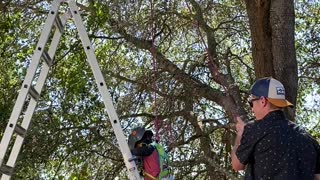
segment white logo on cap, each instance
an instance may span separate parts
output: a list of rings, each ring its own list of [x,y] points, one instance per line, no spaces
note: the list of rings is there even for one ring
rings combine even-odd
[[[276,87],[277,96],[278,95],[285,95],[285,91],[283,87]]]

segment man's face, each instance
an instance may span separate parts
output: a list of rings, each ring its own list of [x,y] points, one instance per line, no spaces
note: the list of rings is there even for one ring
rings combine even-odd
[[[251,95],[248,100],[248,102],[251,108],[252,113],[253,113],[257,120],[258,120],[262,119],[265,115],[263,110],[264,106],[262,101],[264,101],[267,99],[264,97],[259,97]]]
[[[253,108],[255,103],[255,101],[261,100],[260,99],[260,97],[258,97],[251,95],[248,100],[248,102],[251,108]]]

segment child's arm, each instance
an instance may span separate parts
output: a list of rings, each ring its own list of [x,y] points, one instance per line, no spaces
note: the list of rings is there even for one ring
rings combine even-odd
[[[145,145],[147,146],[140,147],[134,148],[136,149],[131,150],[131,153],[136,156],[148,156],[152,154],[152,152],[156,149],[151,145]]]

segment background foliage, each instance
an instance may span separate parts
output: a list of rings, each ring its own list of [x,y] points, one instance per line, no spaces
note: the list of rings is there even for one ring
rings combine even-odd
[[[247,92],[255,78],[251,54],[251,40],[244,2],[239,0],[208,1],[154,1],[123,1],[119,0],[99,1],[78,1],[88,33],[95,47],[97,57],[125,133],[128,134],[132,128],[141,125],[154,130],[154,120],[156,112],[160,125],[160,143],[174,148],[170,154],[175,179],[237,179],[242,175],[231,171],[229,152],[233,142],[232,117],[225,108],[230,100],[227,95],[230,91],[220,83],[212,80],[215,75],[210,68],[210,54],[215,54],[214,58],[220,73],[228,75],[230,82],[238,86],[238,92],[241,96],[241,108],[251,112],[246,103]],[[125,167],[109,120],[104,111],[104,107],[74,25],[70,21],[67,25],[65,33],[56,54],[55,61],[33,117],[32,123],[16,166],[15,179],[126,179]],[[0,3],[1,13],[0,20],[0,90],[0,138],[2,136],[25,75],[51,3],[44,1],[23,1],[13,0]],[[296,48],[297,52],[299,84],[296,112],[296,121],[307,128],[315,136],[320,138],[319,113],[319,57],[320,3],[312,0],[300,0],[295,2],[296,20]],[[207,33],[205,28],[200,28],[202,20],[211,28],[212,35]],[[156,51],[153,55],[150,50],[153,42],[156,47]],[[215,52],[207,52],[206,47],[213,48]],[[155,70],[154,56],[157,62]]]

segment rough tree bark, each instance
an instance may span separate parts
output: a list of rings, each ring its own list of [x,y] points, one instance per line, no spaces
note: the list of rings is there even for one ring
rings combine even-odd
[[[284,84],[286,91],[286,98],[295,105],[296,103],[298,80],[298,75],[296,55],[294,40],[294,21],[295,17],[294,8],[294,0],[246,0],[246,6],[249,19],[252,41],[252,49],[255,74],[257,78],[268,76],[272,76],[280,81]],[[286,111],[288,117],[292,120],[294,120],[295,112],[295,108],[288,108]]]

